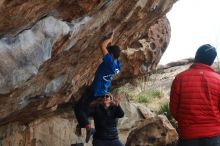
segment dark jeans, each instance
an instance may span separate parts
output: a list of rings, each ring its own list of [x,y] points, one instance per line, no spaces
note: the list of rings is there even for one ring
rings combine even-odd
[[[179,146],[220,146],[220,136],[214,136],[216,137],[203,138],[188,140],[181,140],[180,138],[178,145]]]
[[[79,125],[81,128],[85,128],[85,126],[89,124],[89,106],[91,102],[101,97],[97,96],[99,97],[94,97],[91,93],[89,89],[89,87],[83,94],[77,103],[75,104],[74,109],[75,115]]]
[[[123,146],[125,145],[121,143],[119,139],[111,140],[100,140],[94,139],[93,142],[93,146]]]

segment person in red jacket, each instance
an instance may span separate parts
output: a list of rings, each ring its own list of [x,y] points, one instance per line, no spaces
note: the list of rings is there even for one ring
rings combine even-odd
[[[195,57],[194,62],[189,69],[177,75],[174,80],[172,84],[170,96],[170,111],[171,113],[178,123],[179,142],[177,146],[220,146],[220,75],[218,74],[210,67],[213,63],[217,55],[216,49],[212,45],[206,44],[198,48]]]

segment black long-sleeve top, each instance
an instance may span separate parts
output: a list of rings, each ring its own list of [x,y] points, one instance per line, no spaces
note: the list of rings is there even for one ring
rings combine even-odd
[[[101,105],[96,105],[96,106],[91,108],[90,110],[90,114],[94,119],[95,127],[96,131],[93,138],[95,139],[106,140],[113,140],[118,138],[117,124],[118,118],[122,118],[124,115],[124,113],[121,107],[119,106],[111,106],[106,109]]]

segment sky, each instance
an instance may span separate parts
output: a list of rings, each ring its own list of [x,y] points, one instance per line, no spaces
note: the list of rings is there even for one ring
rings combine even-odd
[[[171,28],[171,37],[170,42],[167,49],[163,55],[161,59],[160,64],[166,64],[170,62],[195,56],[196,51],[200,45],[209,43],[210,44],[217,48],[218,55],[220,52],[220,0],[178,0],[174,5],[170,12],[168,12],[167,16],[170,22]]]

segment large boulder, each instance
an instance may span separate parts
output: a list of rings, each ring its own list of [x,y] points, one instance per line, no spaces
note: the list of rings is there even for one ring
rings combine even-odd
[[[27,123],[41,116],[55,111],[57,106],[70,101],[71,97],[75,100],[79,98],[84,86],[89,85],[93,78],[96,69],[101,60],[102,56],[98,47],[98,43],[104,34],[112,30],[116,31],[113,43],[118,44],[123,50],[122,61],[124,57],[122,72],[119,78],[125,78],[140,75],[150,70],[145,68],[154,68],[158,63],[162,53],[166,49],[170,36],[170,30],[168,21],[165,15],[171,8],[174,2],[173,0],[164,1],[164,0],[153,1],[145,0],[100,0],[89,1],[85,0],[76,1],[39,1],[33,2],[29,0],[21,1],[11,1],[5,0],[0,3],[0,8],[1,14],[0,19],[2,23],[0,27],[3,31],[0,41],[0,121],[0,125],[15,121],[22,121]],[[130,56],[127,49],[137,49]],[[10,16],[16,17],[13,20]],[[133,69],[142,71],[133,71]]]
[[[150,119],[148,119],[141,123],[141,125],[140,125],[129,134],[126,144],[126,146],[149,146],[153,145],[158,146],[165,146],[176,142],[178,138],[176,130],[174,129],[168,120],[165,116],[159,115],[161,116],[156,116]]]
[[[3,134],[0,138],[0,144],[6,145],[31,145],[27,139],[39,139],[36,137],[28,138],[31,129],[27,132],[23,132],[26,127],[32,127],[44,118],[49,118],[41,123],[46,123],[43,127],[51,122],[57,124],[57,129],[53,127],[55,131],[59,131],[62,127],[61,123],[66,122],[60,115],[71,112],[67,110],[62,105],[71,104],[78,100],[85,87],[91,84],[95,71],[100,63],[102,56],[98,46],[99,41],[110,31],[114,30],[115,33],[113,43],[119,45],[123,51],[121,59],[123,64],[122,70],[116,82],[144,74],[151,71],[158,63],[169,42],[170,36],[170,25],[165,15],[172,7],[176,0],[90,0],[36,0],[2,0],[0,3],[0,95],[0,133]],[[42,135],[40,131],[34,130],[33,135],[41,135],[40,137],[51,138],[47,129]],[[54,145],[54,143],[41,142],[37,144],[33,141],[33,145]],[[62,109],[60,114],[56,115],[57,109]],[[66,124],[71,129],[76,125]],[[67,135],[72,136],[70,129]],[[63,137],[59,138],[60,146]],[[18,140],[14,138],[13,135],[18,136]],[[70,139],[65,143],[70,144]],[[20,141],[23,136],[24,142]]]

